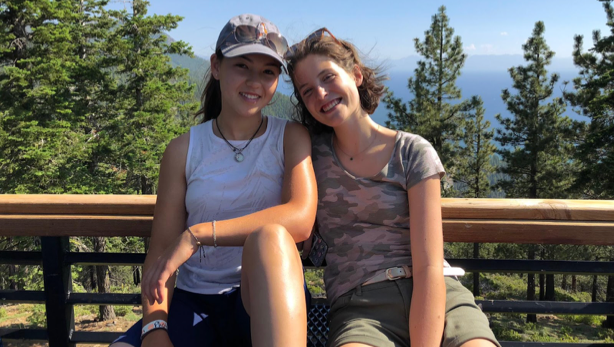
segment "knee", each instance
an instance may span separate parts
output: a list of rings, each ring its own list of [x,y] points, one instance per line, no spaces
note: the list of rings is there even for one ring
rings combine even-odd
[[[285,247],[290,245],[294,245],[294,241],[286,228],[278,224],[268,224],[252,232],[247,238],[245,242],[244,247],[249,249],[254,248],[258,249],[274,247]]]
[[[272,259],[271,257],[277,258],[281,257],[287,260],[297,254],[296,246],[292,237],[284,226],[276,224],[266,225],[251,233],[247,238],[244,245],[243,254],[244,261],[264,261]]]

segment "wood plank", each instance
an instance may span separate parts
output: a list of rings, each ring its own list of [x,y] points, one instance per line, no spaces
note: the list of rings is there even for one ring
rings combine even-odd
[[[614,222],[589,222],[567,221],[497,220],[478,220],[453,219],[443,221],[444,239],[447,242],[507,243],[524,244],[563,244],[586,245],[614,245]]]
[[[0,236],[137,236],[146,237],[150,235],[153,216],[120,216],[96,215],[0,215]]]
[[[528,243],[561,244],[594,245],[614,245],[614,222],[600,222],[509,220],[452,219],[443,221],[443,226],[445,242],[472,242],[485,243],[494,242],[523,244]],[[147,216],[121,216],[87,215],[82,216],[66,215],[0,215],[0,236],[149,236],[153,217]]]
[[[444,219],[494,219],[539,220],[567,220],[614,221],[614,200],[556,200],[534,199],[473,199],[443,198],[442,203],[442,210]],[[156,195],[0,195],[0,214],[73,214],[96,215],[152,215],[154,210]]]
[[[83,214],[132,215],[153,215],[154,208],[156,199],[155,195],[61,195],[42,194],[38,195],[12,194],[0,195],[0,214]]]
[[[614,221],[614,200],[575,200],[531,199],[475,199],[443,198],[442,203],[443,219],[501,219],[524,220],[554,220],[595,221]]]

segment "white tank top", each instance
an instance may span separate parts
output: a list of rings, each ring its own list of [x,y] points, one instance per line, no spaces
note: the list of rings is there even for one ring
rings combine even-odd
[[[187,188],[185,200],[187,215],[187,226],[214,220],[224,220],[244,216],[280,204],[281,200],[284,165],[283,139],[287,120],[267,116],[268,123],[265,133],[254,139],[243,152],[244,160],[240,162],[235,161],[235,154],[226,142],[213,134],[212,120],[190,128],[190,138],[186,164],[186,176]],[[205,257],[201,258],[199,251],[180,267],[177,282],[177,287],[191,292],[205,294],[219,294],[240,286],[241,272],[242,247],[220,247],[204,246]],[[230,141],[235,147],[242,148],[249,142],[245,141]]]

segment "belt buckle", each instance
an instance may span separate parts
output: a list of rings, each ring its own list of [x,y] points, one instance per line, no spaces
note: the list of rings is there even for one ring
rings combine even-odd
[[[396,267],[394,268],[390,268],[386,269],[386,273],[385,271],[386,277],[387,279],[392,281],[395,280],[400,279],[405,277],[405,270],[402,268]],[[403,270],[403,274],[401,275],[392,275],[391,272],[392,270],[396,270],[398,269]]]

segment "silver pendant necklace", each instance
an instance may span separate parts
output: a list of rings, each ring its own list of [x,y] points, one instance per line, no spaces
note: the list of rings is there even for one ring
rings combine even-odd
[[[219,126],[219,123],[217,119],[215,119],[216,126],[220,134],[225,141],[232,149],[235,154],[234,159],[235,157],[235,161],[240,162],[244,161],[244,156],[242,153],[243,150],[245,150],[255,137],[256,135],[259,131],[263,123],[265,117],[261,117],[261,121],[259,126],[255,132],[251,137],[245,146],[241,148],[239,148],[233,145],[226,139]]]

